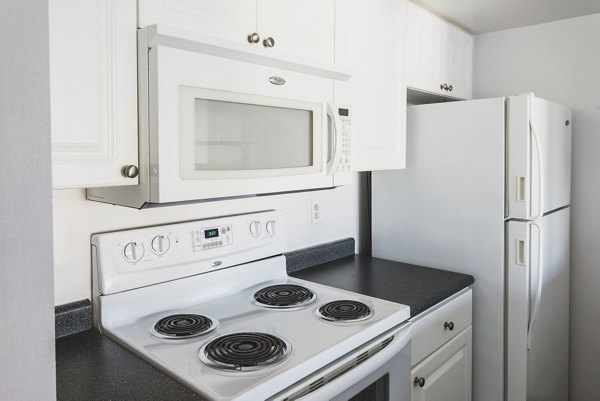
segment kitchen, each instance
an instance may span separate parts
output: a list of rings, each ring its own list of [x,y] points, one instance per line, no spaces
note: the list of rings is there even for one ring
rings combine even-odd
[[[23,227],[23,223],[10,219],[25,216],[34,219],[22,231],[4,238],[21,238],[17,246],[11,240],[10,254],[31,255],[30,230],[35,230],[39,243],[35,252],[43,253],[40,265],[21,256],[3,261],[2,266],[28,267],[15,273],[24,277],[9,275],[16,284],[3,280],[2,294],[10,294],[10,300],[2,300],[2,315],[10,317],[33,308],[32,299],[48,307],[90,298],[91,269],[89,259],[89,240],[92,233],[271,209],[283,210],[287,225],[295,227],[287,230],[289,251],[348,237],[356,238],[359,252],[369,252],[368,215],[363,197],[365,190],[364,177],[353,176],[353,184],[331,190],[148,209],[144,211],[87,201],[83,189],[55,190],[50,211],[49,177],[38,172],[49,170],[49,161],[45,155],[50,145],[41,146],[39,138],[27,143],[23,132],[23,142],[11,142],[4,148],[3,163],[2,183],[16,189],[6,192],[8,198],[1,203],[10,207],[2,212],[5,227]],[[573,147],[571,249],[571,345],[570,398],[574,400],[597,399],[599,391],[596,381],[598,347],[597,340],[599,330],[594,319],[585,319],[598,303],[595,293],[598,280],[594,262],[596,257],[597,216],[593,210],[597,186],[582,183],[597,182],[595,151],[598,139],[593,133],[600,127],[598,102],[595,89],[600,89],[596,77],[600,61],[597,39],[600,27],[598,14],[572,19],[573,14],[559,14],[547,20],[561,20],[540,25],[544,20],[513,21],[522,13],[512,10],[510,23],[533,26],[502,31],[509,26],[493,25],[494,19],[472,28],[474,32],[498,31],[478,34],[474,38],[473,98],[504,96],[526,92],[567,105],[573,109]],[[16,171],[26,156],[34,158],[38,150],[43,156],[32,160],[38,168],[26,182],[33,184],[22,186],[22,170]],[[468,5],[462,10],[437,10],[441,14],[458,21],[472,15]],[[21,6],[41,21],[45,20],[43,3]],[[320,224],[311,224],[312,201],[318,201],[323,219]],[[16,52],[15,43],[22,39],[5,42],[2,54]],[[47,29],[42,22],[34,27],[40,37],[47,37]],[[50,370],[40,370],[35,382],[48,380]],[[25,364],[24,370],[31,371],[26,358],[18,358],[11,365]],[[46,337],[42,354],[53,363]],[[21,392],[9,392],[5,399],[19,399]],[[21,87],[10,99],[21,98],[26,91]],[[14,16],[3,25],[19,27]],[[6,337],[11,345],[16,335],[9,330]],[[9,110],[10,101],[3,98],[3,110]],[[52,281],[51,258],[54,257],[54,287]],[[47,322],[50,310],[39,311]],[[10,378],[17,374],[11,370],[1,376]],[[44,111],[53,104],[39,105]],[[20,294],[15,293],[17,288],[28,290]],[[23,147],[21,153],[9,146]],[[43,396],[51,396],[48,386]],[[15,350],[24,345],[16,342]],[[43,125],[43,112],[38,114]],[[6,380],[16,385],[19,380]],[[485,19],[478,18],[477,23],[484,23]],[[48,199],[42,206],[39,199]],[[33,380],[32,375],[21,380]],[[3,270],[2,277],[9,277]]]

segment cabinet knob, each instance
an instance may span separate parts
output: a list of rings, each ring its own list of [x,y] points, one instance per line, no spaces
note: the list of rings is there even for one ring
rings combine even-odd
[[[271,37],[267,37],[269,38],[264,39],[263,43],[264,47],[270,48],[274,47],[275,43],[274,39]]]
[[[257,43],[260,41],[260,37],[258,33],[254,32],[254,33],[249,34],[247,38],[249,43]]]
[[[415,386],[424,387],[425,383],[425,378],[423,377],[415,377],[414,382]]]
[[[450,330],[451,332],[454,328],[454,322],[445,322],[444,324],[444,328]]]
[[[139,173],[139,168],[135,165],[127,165],[122,167],[121,172],[124,177],[129,178],[135,178],[137,177]]]

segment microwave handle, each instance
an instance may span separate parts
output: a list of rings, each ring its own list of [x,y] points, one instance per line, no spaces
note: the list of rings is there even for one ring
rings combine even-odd
[[[335,111],[334,107],[331,103],[327,102],[326,105],[326,109],[327,115],[331,118],[332,124],[332,130],[327,134],[332,136],[332,142],[333,149],[331,153],[331,159],[327,163],[327,168],[326,170],[328,175],[333,174],[335,169],[339,162],[341,146],[341,122],[338,115]]]

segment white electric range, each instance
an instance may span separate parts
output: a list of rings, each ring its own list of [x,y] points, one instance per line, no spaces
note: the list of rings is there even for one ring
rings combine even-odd
[[[264,212],[92,235],[94,325],[103,333],[194,390],[207,400],[255,401],[260,400],[381,400],[408,401],[410,396],[410,326],[405,322],[411,314],[407,306],[289,277],[282,252],[286,249],[285,232],[279,211]]]

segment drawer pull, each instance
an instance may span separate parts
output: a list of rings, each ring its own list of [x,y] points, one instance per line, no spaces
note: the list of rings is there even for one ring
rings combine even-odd
[[[424,377],[418,378],[420,377],[415,377],[414,382],[415,386],[424,387],[425,383],[425,379]]]
[[[454,328],[454,322],[445,322],[444,324],[444,328],[450,330],[451,332]]]

